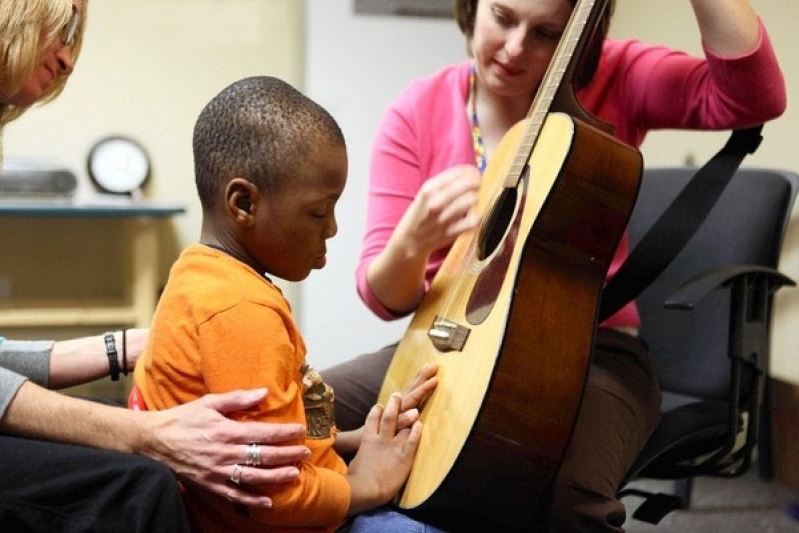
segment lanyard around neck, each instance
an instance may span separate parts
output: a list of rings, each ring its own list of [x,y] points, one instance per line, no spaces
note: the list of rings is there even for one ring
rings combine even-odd
[[[487,164],[482,133],[478,120],[476,108],[476,77],[474,64],[471,66],[470,73],[469,96],[468,105],[468,109],[476,163],[477,167],[481,174],[484,172]]]

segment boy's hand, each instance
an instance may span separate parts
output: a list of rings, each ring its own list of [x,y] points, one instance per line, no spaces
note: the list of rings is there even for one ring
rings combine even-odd
[[[409,474],[421,436],[422,422],[416,421],[408,428],[398,429],[400,407],[402,402],[401,395],[395,393],[390,396],[385,407],[376,404],[370,412],[363,428],[363,435],[360,449],[350,464],[347,477],[351,490],[350,508],[347,515],[353,515],[386,503],[398,492]]]
[[[437,365],[429,363],[423,366],[402,394],[396,392],[390,396],[400,398],[399,411],[396,422],[396,432],[410,428],[419,420],[421,406],[437,386]],[[344,456],[355,454],[361,445],[366,428],[365,425],[354,431],[341,432],[337,435],[334,447],[337,453]],[[368,426],[368,417],[366,422]]]
[[[398,419],[398,430],[404,429],[410,427],[419,417],[419,412],[422,408],[425,402],[433,392],[437,385],[437,380],[436,375],[439,368],[433,363],[426,363],[419,371],[411,382],[402,393],[401,398],[400,413]]]

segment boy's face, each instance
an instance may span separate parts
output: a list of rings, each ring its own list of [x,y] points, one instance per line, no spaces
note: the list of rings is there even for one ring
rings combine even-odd
[[[338,233],[334,210],[345,186],[347,173],[347,155],[344,147],[325,144],[317,147],[297,170],[298,174],[287,179],[287,185],[275,194],[260,195],[252,232],[248,239],[250,252],[267,273],[289,281],[299,281],[305,279],[312,269],[322,269],[326,263],[326,240]]]

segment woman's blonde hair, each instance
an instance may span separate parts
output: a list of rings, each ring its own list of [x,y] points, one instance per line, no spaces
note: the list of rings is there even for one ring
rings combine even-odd
[[[20,91],[24,83],[37,67],[42,53],[57,40],[62,38],[62,34],[72,15],[73,0],[3,0],[0,5],[0,94],[13,95]],[[71,50],[73,61],[77,60],[81,48],[86,19],[88,0],[83,0],[79,24]],[[9,104],[0,104],[0,134],[5,125],[20,116],[27,109]],[[61,93],[67,81],[67,76],[59,73],[53,83],[37,102],[43,103],[51,100]]]

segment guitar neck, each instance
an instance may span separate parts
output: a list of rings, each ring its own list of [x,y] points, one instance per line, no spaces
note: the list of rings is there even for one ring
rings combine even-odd
[[[516,156],[511,166],[503,186],[507,188],[516,187],[528,161],[547,115],[551,112],[553,103],[566,91],[573,91],[571,82],[576,65],[589,38],[607,4],[607,0],[578,0],[531,106],[527,116],[528,124]]]

